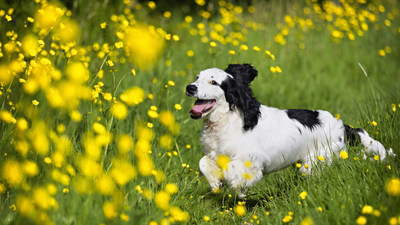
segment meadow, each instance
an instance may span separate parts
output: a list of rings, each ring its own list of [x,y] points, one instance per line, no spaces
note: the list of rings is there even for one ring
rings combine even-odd
[[[197,164],[202,155],[202,147],[199,141],[202,121],[192,120],[188,113],[195,100],[185,95],[185,87],[195,80],[199,71],[212,67],[224,69],[231,63],[251,63],[260,73],[252,84],[253,93],[262,104],[283,109],[294,108],[326,110],[353,127],[362,127],[387,148],[392,147],[395,154],[400,155],[400,59],[400,3],[392,0],[286,1],[254,1],[250,4],[237,2],[196,0],[180,4],[162,2],[125,0],[111,1],[0,1],[0,224],[238,224],[400,224],[400,157],[390,157],[383,163],[378,155],[365,157],[360,146],[348,148],[348,152],[337,156],[330,167],[319,161],[315,176],[307,176],[299,173],[296,165],[269,175],[251,189],[246,200],[239,199],[233,191],[223,187],[221,193],[211,193],[207,182],[199,177]]]

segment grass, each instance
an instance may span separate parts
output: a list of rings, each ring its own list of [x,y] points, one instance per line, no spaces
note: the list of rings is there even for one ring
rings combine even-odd
[[[25,7],[10,5],[0,9],[2,54],[0,60],[1,100],[0,189],[0,224],[147,224],[154,222],[161,224],[175,223],[198,224],[300,224],[396,224],[400,202],[399,196],[386,189],[388,179],[399,178],[399,159],[390,157],[384,162],[370,158],[364,160],[360,147],[349,148],[349,156],[346,160],[338,156],[330,167],[320,162],[315,176],[302,176],[294,166],[266,176],[250,190],[250,196],[243,202],[231,190],[224,188],[220,194],[211,193],[206,181],[197,179],[197,164],[202,155],[202,147],[199,141],[202,122],[190,119],[188,112],[195,101],[184,94],[185,86],[194,81],[198,72],[211,67],[226,68],[229,63],[252,63],[260,74],[251,85],[258,100],[266,105],[279,108],[325,109],[354,127],[362,127],[387,148],[391,147],[399,156],[400,109],[399,76],[399,6],[397,2],[372,1],[368,4],[343,2],[355,10],[359,26],[351,26],[347,30],[333,22],[337,19],[345,19],[350,24],[351,17],[324,1],[325,11],[317,13],[312,2],[283,1],[253,2],[254,9],[224,2],[199,3],[190,7],[159,8],[151,9],[151,3],[115,4],[87,1],[73,2],[63,16],[63,23],[69,19],[75,21],[79,28],[79,35],[71,42],[62,43],[52,37],[56,30],[44,34],[26,19],[27,15],[40,22],[39,17],[34,17],[36,11],[45,4],[21,1]],[[126,48],[133,36],[118,39],[117,32],[125,33],[124,20],[153,26],[172,36],[164,41],[164,48],[157,53],[156,45],[142,40],[135,50],[160,54],[142,65],[138,60],[144,56],[127,55],[125,48],[117,48],[115,43],[123,42]],[[61,78],[57,79],[52,75],[47,87],[33,92],[26,91],[30,80],[40,80],[35,72],[28,73],[32,60],[40,64],[43,57],[50,60],[52,69],[60,71]],[[85,62],[90,77],[82,83],[63,88],[61,84],[72,80],[67,71],[73,62]],[[11,50],[7,47],[22,40],[30,32],[45,43],[34,57],[17,46]],[[132,105],[122,100],[121,95],[135,85],[145,92],[143,100]],[[50,87],[75,97],[55,107],[51,101]],[[62,137],[68,140],[71,154],[63,153],[61,163],[56,163]],[[126,162],[132,166],[137,176],[119,185],[119,177],[129,174],[130,167],[117,167]],[[141,158],[137,149],[145,138],[151,153],[144,153],[152,163]],[[119,136],[123,134],[132,137],[127,153],[122,153]],[[88,156],[99,170],[89,170],[80,164]],[[229,37],[239,45],[224,43],[212,38],[215,32],[225,40]],[[121,112],[114,109],[116,102],[122,103],[127,111],[123,118],[118,119]],[[14,60],[27,62],[27,66],[18,71],[11,66]],[[92,97],[77,96],[73,93],[86,93],[86,89],[73,89],[80,85],[89,88]],[[235,214],[234,207],[244,204],[247,213],[242,216]],[[26,161],[34,162],[38,169],[34,175],[29,175],[34,169],[24,167]],[[25,141],[28,145],[28,151],[24,157],[18,145]],[[162,191],[169,192],[170,200],[153,197]],[[330,9],[337,9],[332,21],[324,19]],[[152,118],[148,112],[152,106],[157,108],[158,118]],[[16,160],[16,170],[8,170],[8,161]],[[162,119],[162,111],[172,113],[173,119]],[[147,140],[142,126],[154,133]],[[368,30],[360,28],[363,21],[360,15],[364,15]],[[222,24],[221,19],[234,19],[238,22]],[[282,73],[272,73],[270,67],[282,68]],[[43,154],[39,150],[47,140],[49,144]],[[14,72],[11,82],[7,81],[8,71]],[[20,121],[27,121],[27,129],[21,129]],[[178,192],[171,191],[171,182],[179,188]],[[102,177],[110,178],[108,183],[99,183]],[[142,168],[151,168],[151,174],[143,173]],[[80,119],[73,118],[74,111],[82,115]],[[168,207],[163,209],[160,202],[179,208]],[[308,193],[304,200],[299,196],[302,191]],[[264,50],[268,50],[275,56],[274,61]],[[342,37],[336,37],[334,31],[342,31]],[[56,186],[56,193],[51,192],[49,185]],[[171,12],[171,18],[164,17],[165,11]],[[100,90],[97,97],[93,97],[93,90]],[[191,58],[187,54],[188,49],[195,53]],[[42,121],[45,125],[43,129],[36,125]],[[97,122],[102,125],[99,129],[92,125]],[[180,128],[179,132],[173,129],[177,123]],[[260,47],[261,51],[252,50],[254,46]],[[104,73],[102,79],[98,74],[101,69]],[[46,190],[44,195],[38,194],[41,189]],[[371,14],[375,15],[375,20],[368,19]],[[10,15],[13,20],[7,21],[6,15]],[[96,141],[84,145],[91,138]],[[288,14],[295,25],[290,25]],[[100,23],[106,23],[106,28],[101,28]],[[93,152],[90,146],[99,146]],[[215,42],[216,46],[211,48],[210,42]],[[62,175],[56,176],[54,171],[59,171]],[[39,104],[33,105],[32,100],[37,100]],[[5,115],[9,112],[14,121]],[[365,74],[360,67],[359,63],[365,68]],[[373,210],[369,210],[364,206],[372,206]]]

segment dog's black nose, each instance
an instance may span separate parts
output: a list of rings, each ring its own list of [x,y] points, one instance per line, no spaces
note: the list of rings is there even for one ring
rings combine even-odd
[[[192,95],[197,91],[197,86],[196,86],[192,84],[191,84],[187,86],[186,89],[186,93]]]

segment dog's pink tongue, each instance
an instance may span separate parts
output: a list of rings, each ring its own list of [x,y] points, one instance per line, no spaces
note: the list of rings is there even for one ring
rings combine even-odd
[[[189,113],[197,117],[201,117],[203,109],[204,111],[208,104],[208,101],[204,100],[196,100],[196,101],[193,107],[190,111]]]

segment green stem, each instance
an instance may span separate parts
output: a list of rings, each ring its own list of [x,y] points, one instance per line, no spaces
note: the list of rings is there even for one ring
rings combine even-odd
[[[376,112],[378,116],[378,121],[379,121],[378,106],[376,97],[373,89],[372,84],[363,66],[359,63],[358,64],[361,68],[363,72],[367,78],[369,82],[370,86],[374,99],[376,107]]]

